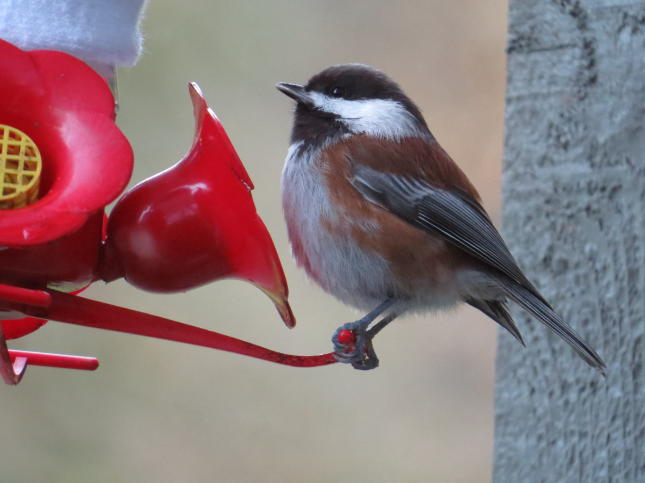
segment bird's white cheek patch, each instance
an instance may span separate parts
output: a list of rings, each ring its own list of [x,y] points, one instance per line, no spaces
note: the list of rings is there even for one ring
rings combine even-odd
[[[364,133],[372,136],[396,139],[409,136],[417,136],[421,134],[417,121],[405,108],[402,104],[393,100],[382,99],[356,100],[350,100],[329,97],[320,93],[312,92],[311,96],[317,108],[325,112],[332,113],[339,116],[339,121],[343,122],[353,133]]]

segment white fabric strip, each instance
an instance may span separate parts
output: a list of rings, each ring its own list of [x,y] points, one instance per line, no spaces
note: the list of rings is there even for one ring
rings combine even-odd
[[[0,38],[26,50],[44,49],[64,51],[87,62],[99,70],[106,66],[132,66],[137,62],[142,50],[142,38],[139,27],[144,7],[145,0],[0,0]]]

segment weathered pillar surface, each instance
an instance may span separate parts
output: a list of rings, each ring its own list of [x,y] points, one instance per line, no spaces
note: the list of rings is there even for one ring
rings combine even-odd
[[[509,20],[503,231],[511,249],[528,276],[572,326],[599,352],[609,366],[606,380],[584,364],[567,345],[519,310],[514,311],[529,348],[524,349],[502,331],[498,341],[494,475],[495,482],[587,482],[610,481],[645,482],[645,404],[643,371],[645,316],[645,1],[511,0]]]

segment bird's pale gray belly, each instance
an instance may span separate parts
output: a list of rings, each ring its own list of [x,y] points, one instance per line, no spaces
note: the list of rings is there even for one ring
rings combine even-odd
[[[332,235],[322,225],[321,220],[335,221],[341,214],[331,204],[324,185],[325,181],[322,175],[308,163],[301,162],[295,163],[288,156],[282,178],[283,192],[283,208],[293,252],[297,262],[322,288],[344,302],[362,309],[370,309],[382,302],[391,292],[392,285],[391,273],[385,260],[377,254],[361,250],[349,237]]]

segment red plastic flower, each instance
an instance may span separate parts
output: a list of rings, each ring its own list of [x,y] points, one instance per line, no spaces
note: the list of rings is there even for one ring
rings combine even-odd
[[[189,88],[194,112],[196,129],[192,147],[183,159],[167,170],[139,184],[121,198],[110,215],[104,260],[106,265],[100,269],[102,279],[109,281],[122,276],[136,287],[155,292],[172,292],[183,291],[223,278],[237,278],[253,283],[271,298],[287,326],[292,327],[295,321],[287,300],[288,290],[281,264],[270,235],[256,210],[251,193],[253,184],[218,118],[208,106],[196,83],[190,83]]]
[[[54,51],[36,51],[26,52],[4,41],[0,41],[0,57],[3,67],[0,73],[0,123],[22,131],[31,138],[41,152],[43,160],[42,178],[38,200],[24,208],[0,211],[0,246],[31,246],[50,242],[79,229],[92,215],[117,197],[125,187],[130,178],[133,164],[133,155],[129,143],[114,122],[114,100],[105,80],[83,62],[69,55]]]
[[[26,52],[4,41],[0,41],[0,60],[4,68],[0,72],[0,125],[2,134],[0,160],[3,164],[5,187],[7,178],[19,177],[16,154],[25,150],[18,141],[27,143],[40,153],[43,162],[36,201],[24,207],[0,210],[0,282],[29,287],[43,287],[51,286],[77,289],[93,281],[99,257],[103,223],[103,207],[119,195],[130,179],[133,163],[133,154],[129,143],[114,122],[114,100],[106,81],[83,62],[69,55],[54,51],[38,51]]]

